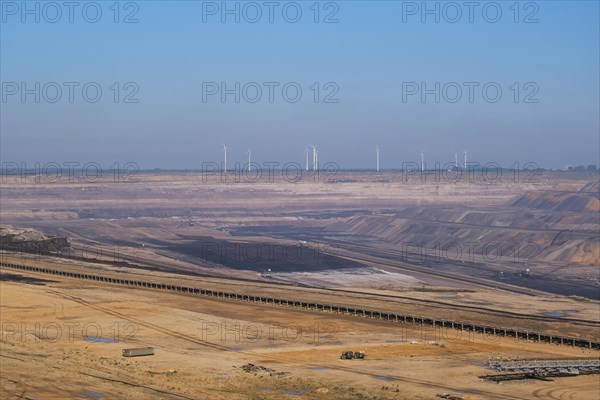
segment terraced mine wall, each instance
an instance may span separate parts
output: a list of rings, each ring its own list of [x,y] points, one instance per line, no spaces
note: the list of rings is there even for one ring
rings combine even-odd
[[[88,280],[120,285],[167,291],[234,300],[300,308],[325,312],[332,312],[359,317],[379,319],[392,322],[419,324],[484,334],[502,336],[528,340],[574,346],[583,348],[600,349],[600,342],[593,341],[582,338],[575,338],[516,329],[474,324],[473,323],[439,319],[428,317],[393,313],[385,311],[372,310],[359,308],[289,299],[284,299],[204,289],[154,282],[116,278],[91,274],[78,273],[46,268],[4,262],[0,262],[0,267],[32,272],[61,276],[78,279]]]
[[[69,247],[69,243],[66,237],[58,237],[36,240],[26,240],[12,241],[12,238],[4,236],[0,238],[0,250],[9,250],[30,253],[49,254]]]

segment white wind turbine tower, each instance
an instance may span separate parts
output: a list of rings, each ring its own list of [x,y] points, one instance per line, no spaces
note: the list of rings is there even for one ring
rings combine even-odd
[[[380,170],[380,150],[377,144],[376,147],[376,172],[379,172]]]
[[[224,172],[227,173],[227,149],[228,149],[226,145],[224,144],[223,143],[224,160]]]
[[[421,171],[425,171],[425,166],[424,153],[425,155],[424,151],[421,151]]]
[[[251,169],[251,152],[250,147],[247,152],[248,156],[248,170],[250,173]]]
[[[466,171],[467,167],[467,150],[464,150],[464,168]]]
[[[455,152],[455,168],[458,169],[458,152]]]
[[[307,172],[309,169],[309,151],[308,147],[305,147],[305,168]]]
[[[313,152],[313,171],[316,172],[318,168],[318,153],[317,149],[315,145],[311,145]]]

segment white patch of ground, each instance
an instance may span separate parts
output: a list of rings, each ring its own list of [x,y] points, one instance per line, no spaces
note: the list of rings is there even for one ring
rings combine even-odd
[[[339,269],[316,272],[291,272],[273,273],[270,278],[275,281],[301,284],[319,287],[348,287],[346,286],[377,287],[383,285],[411,286],[423,283],[412,276],[403,274],[384,271],[376,268],[367,267],[365,268]]]

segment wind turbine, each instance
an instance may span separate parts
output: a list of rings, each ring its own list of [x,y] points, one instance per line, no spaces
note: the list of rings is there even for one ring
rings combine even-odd
[[[464,168],[466,171],[467,167],[467,150],[464,150]]]
[[[380,150],[377,144],[376,147],[376,171],[379,172],[380,170]]]
[[[250,173],[251,169],[251,152],[250,147],[247,152],[248,156],[248,170]]]
[[[318,169],[318,151],[315,145],[311,145],[313,152],[313,170],[315,173]]]
[[[455,167],[456,169],[460,168],[458,166],[458,152],[455,152]]]
[[[224,172],[227,173],[227,149],[228,149],[226,145],[224,144],[223,143],[224,160]]]
[[[421,151],[421,171],[424,171],[425,169],[425,168],[424,151]]]
[[[309,151],[308,147],[305,147],[305,157],[306,159],[305,164],[305,168],[307,172],[309,169]]]

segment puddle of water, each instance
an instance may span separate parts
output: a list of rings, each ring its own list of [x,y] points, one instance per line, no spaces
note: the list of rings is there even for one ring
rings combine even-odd
[[[91,337],[87,336],[89,337],[85,337],[85,340],[89,342],[106,343],[114,343],[115,341],[110,339],[99,337]]]
[[[544,314],[545,316],[556,317],[563,317],[567,314],[560,312],[549,312]]]
[[[310,392],[310,389],[306,388],[302,388],[302,389],[296,391],[292,390],[284,390],[284,394],[291,395],[295,395],[293,396],[305,394]]]
[[[79,394],[79,397],[86,398],[102,398],[104,397],[101,393],[93,391],[86,391]]]
[[[381,380],[389,381],[390,379],[390,377],[388,376],[377,376],[376,379]]]
[[[392,343],[401,343],[404,341],[400,340],[387,340],[387,342]]]
[[[567,310],[565,311],[559,311],[549,312],[544,314],[545,316],[556,317],[564,317],[568,315],[568,314],[577,313],[577,310]]]
[[[238,351],[242,350],[242,347],[230,347],[230,350],[234,351]]]

